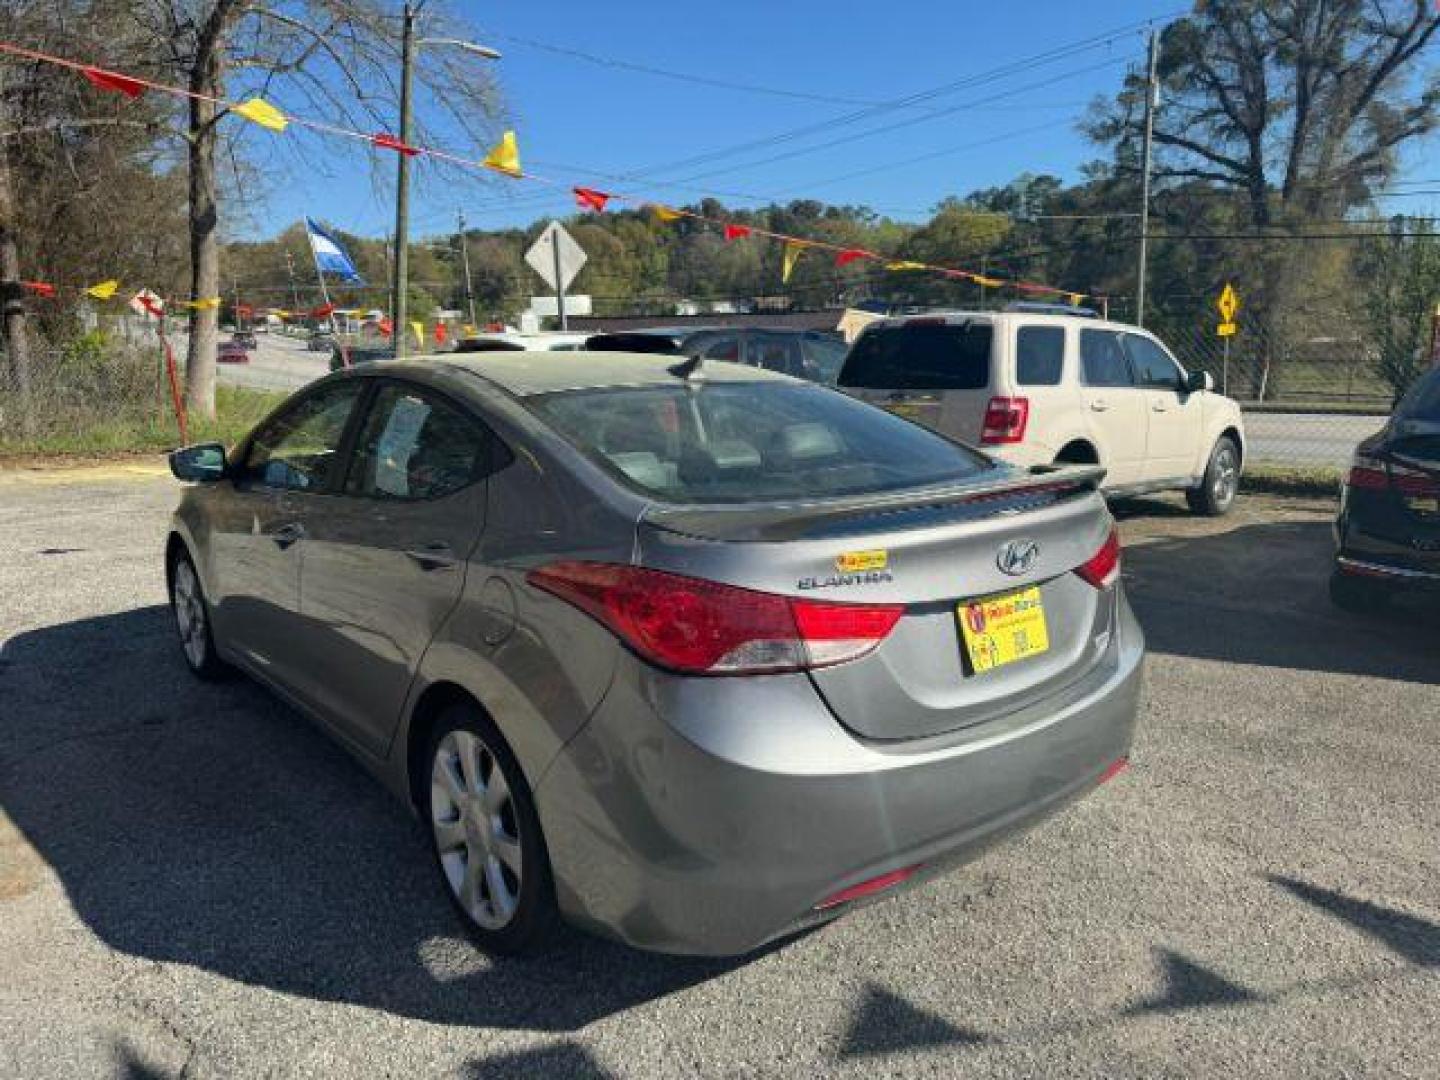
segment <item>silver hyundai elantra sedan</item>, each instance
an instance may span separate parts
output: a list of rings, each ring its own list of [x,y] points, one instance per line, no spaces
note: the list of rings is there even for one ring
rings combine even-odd
[[[622,353],[504,353],[380,363],[326,377],[296,393],[229,454],[216,444],[185,448],[170,458],[186,487],[167,542],[166,571],[185,661],[204,679],[236,668],[262,682],[332,733],[426,821],[440,880],[479,943],[499,953],[536,948],[560,918],[646,948],[682,953],[737,954],[944,871],[1109,778],[1125,765],[1136,715],[1144,641],[1122,593],[1118,540],[1092,467],[1023,472],[837,392],[756,368]]]

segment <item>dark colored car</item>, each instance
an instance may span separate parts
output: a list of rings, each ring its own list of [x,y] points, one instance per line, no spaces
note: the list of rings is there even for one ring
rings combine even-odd
[[[217,363],[224,364],[244,364],[250,362],[249,350],[242,344],[232,340],[220,343],[217,352]]]
[[[1341,506],[1335,528],[1337,547],[1336,562],[1329,593],[1336,604],[1350,611],[1378,608],[1399,591],[1440,590],[1440,368],[1421,377],[1401,400],[1385,428],[1359,444],[1342,487]]]
[[[730,361],[781,373],[828,385],[834,384],[845,359],[847,346],[837,334],[811,330],[736,328],[656,328],[595,335],[588,340],[586,348],[593,351],[624,351],[671,355],[700,356],[707,360]]]
[[[232,342],[248,350],[253,350],[259,347],[254,331],[244,330],[236,330],[232,336]]]

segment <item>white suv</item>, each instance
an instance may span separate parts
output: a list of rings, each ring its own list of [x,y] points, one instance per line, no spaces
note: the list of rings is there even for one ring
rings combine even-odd
[[[950,312],[888,318],[870,324],[852,346],[838,379],[839,388],[1022,467],[1058,463],[1098,463],[1106,468],[1105,490],[1113,495],[1183,489],[1193,510],[1214,516],[1228,511],[1236,497],[1246,443],[1239,404],[1214,392],[1209,373],[1188,374],[1158,340],[1144,330],[1078,313],[1047,314],[1040,305],[1018,305],[1003,312]]]

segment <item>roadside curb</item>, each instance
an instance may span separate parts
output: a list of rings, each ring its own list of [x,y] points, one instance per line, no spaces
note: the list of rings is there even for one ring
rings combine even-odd
[[[141,459],[119,462],[60,463],[53,461],[43,461],[32,464],[16,464],[0,465],[0,485],[10,484],[64,485],[133,480],[147,480],[169,475],[169,469],[164,460]]]

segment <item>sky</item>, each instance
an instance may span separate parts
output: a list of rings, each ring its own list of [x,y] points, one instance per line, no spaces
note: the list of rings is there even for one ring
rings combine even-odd
[[[711,193],[732,207],[803,198],[866,205],[901,220],[923,220],[942,197],[1007,183],[1022,173],[1051,173],[1071,182],[1098,152],[1076,129],[1090,102],[1117,89],[1126,71],[1143,66],[1147,20],[1167,21],[1188,6],[1175,0],[1114,0],[1089,6],[1055,0],[1000,4],[970,0],[917,0],[861,8],[807,0],[743,0],[703,5],[636,0],[604,7],[567,0],[455,0],[455,6],[475,27],[474,39],[504,52],[493,69],[509,124],[515,130],[525,170],[564,183],[560,190],[484,173],[461,177],[413,164],[411,236],[444,235],[462,209],[471,228],[500,228],[576,212],[567,186],[581,184],[682,205]],[[308,213],[352,233],[379,236],[393,229],[393,155],[324,139],[307,148],[303,166],[294,161],[264,178],[233,227],[238,236],[269,237]],[[436,129],[435,146],[479,158],[487,149],[438,119],[438,109],[422,95],[417,109]],[[1440,178],[1440,148],[1435,139],[1407,157],[1406,178]],[[1389,209],[1436,213],[1440,200],[1432,196],[1387,202]],[[921,94],[930,96],[899,108],[874,108]],[[636,67],[660,68],[682,79],[641,71]]]

